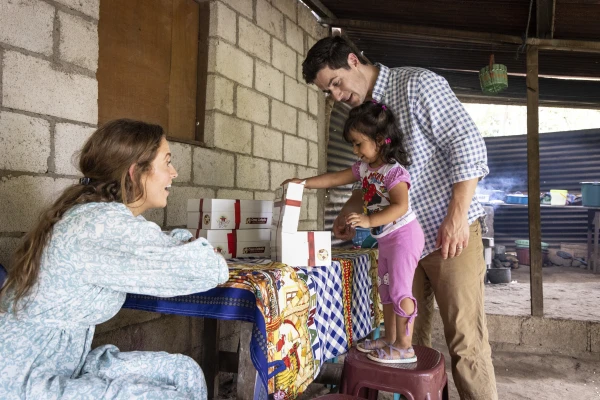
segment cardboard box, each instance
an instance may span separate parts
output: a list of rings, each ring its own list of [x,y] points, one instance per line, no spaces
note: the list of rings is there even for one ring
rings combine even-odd
[[[232,258],[244,258],[249,257],[270,258],[270,229],[223,230],[188,229],[196,238],[203,237],[227,259]]]
[[[189,199],[187,206],[187,229],[221,229],[225,230],[238,229],[269,229],[272,224],[273,201],[253,200],[213,199]]]
[[[327,231],[298,231],[294,233],[277,232],[273,229],[271,233],[271,253],[272,259],[296,267],[325,266],[331,265],[331,232]]]
[[[298,225],[300,217],[300,212],[304,187],[304,184],[287,183],[284,187],[277,190],[276,195],[277,201],[275,201],[273,211],[273,225],[278,232],[291,233],[297,232]]]

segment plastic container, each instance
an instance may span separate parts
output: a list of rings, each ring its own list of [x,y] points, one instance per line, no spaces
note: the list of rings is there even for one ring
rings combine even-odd
[[[529,240],[515,240],[518,263],[521,265],[530,265]],[[542,241],[542,261],[543,263],[547,262],[549,250],[548,249],[549,245]]]
[[[581,192],[582,190],[582,205],[586,207],[600,207],[600,182],[581,182],[582,187]]]
[[[506,196],[505,202],[509,204],[528,204],[528,195],[519,193],[513,193],[515,194],[510,194]]]
[[[487,271],[487,276],[490,283],[494,284],[507,283],[511,283],[511,268],[489,268]]]
[[[550,190],[551,198],[550,204],[553,205],[563,206],[566,205],[568,192],[567,190],[558,190],[552,189],[554,190]]]
[[[370,229],[357,227],[356,229],[356,233],[353,239],[352,239],[354,247],[358,248],[362,247],[363,248],[373,248],[377,247],[377,242],[375,238],[370,235]]]

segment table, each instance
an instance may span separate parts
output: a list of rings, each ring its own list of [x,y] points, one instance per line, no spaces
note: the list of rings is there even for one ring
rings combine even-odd
[[[204,293],[168,298],[129,294],[123,307],[134,309],[187,316],[205,317],[205,338],[202,365],[209,388],[209,395],[214,395],[218,389],[215,377],[220,369],[238,373],[238,399],[246,398],[263,399],[270,397],[277,399],[294,398],[305,390],[317,375],[324,362],[345,353],[355,341],[365,337],[384,320],[380,310],[377,286],[377,249],[342,249],[334,251],[332,264],[328,267],[294,267],[264,259],[236,259],[228,261],[230,272],[228,282]],[[239,361],[232,360],[233,356],[218,350],[218,320],[239,320],[249,322],[241,334]],[[249,360],[255,371],[248,371]]]
[[[541,208],[564,208],[576,210],[587,210],[587,259],[588,269],[592,270],[597,273],[600,272],[600,259],[599,238],[600,216],[600,207],[575,206],[573,205],[555,205],[541,204]],[[502,203],[498,204],[486,203],[481,203],[487,206],[497,207],[498,206],[504,207],[527,208],[528,204],[518,204]]]

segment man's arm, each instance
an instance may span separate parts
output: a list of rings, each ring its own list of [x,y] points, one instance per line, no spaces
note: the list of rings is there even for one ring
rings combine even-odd
[[[469,236],[468,211],[473,198],[478,181],[490,172],[487,166],[487,153],[484,141],[475,124],[460,102],[452,91],[445,79],[427,70],[420,78],[419,87],[419,97],[416,115],[422,125],[429,127],[432,137],[439,149],[445,153],[451,163],[452,195],[446,216],[439,229],[435,248],[441,248],[443,258],[458,256],[468,243]]]

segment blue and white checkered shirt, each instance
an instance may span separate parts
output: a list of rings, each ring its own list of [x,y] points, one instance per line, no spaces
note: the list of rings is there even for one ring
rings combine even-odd
[[[380,70],[373,92],[373,99],[386,105],[394,112],[400,128],[405,135],[406,146],[413,163],[408,169],[412,178],[412,186],[410,190],[410,201],[425,234],[424,257],[436,250],[435,246],[438,230],[447,213],[452,191],[452,185],[459,182],[486,176],[489,171],[487,164],[487,153],[484,140],[473,121],[453,92],[444,78],[426,69],[410,67],[390,68],[377,63]],[[469,225],[486,213],[474,196],[468,212]]]

